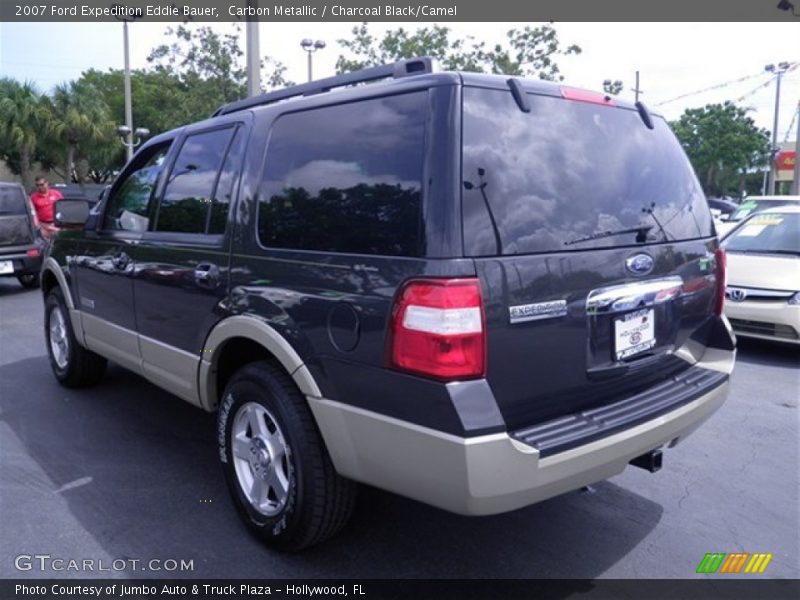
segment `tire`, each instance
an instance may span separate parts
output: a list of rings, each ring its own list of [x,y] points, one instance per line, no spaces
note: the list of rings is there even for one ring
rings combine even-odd
[[[27,289],[33,289],[39,287],[39,278],[38,274],[21,274],[17,275],[17,279],[22,286]]]
[[[60,288],[56,287],[48,293],[45,303],[45,337],[49,361],[54,374],[61,384],[68,387],[84,387],[96,384],[104,375],[107,364],[106,359],[85,348],[79,344],[74,334],[66,305]]]
[[[345,524],[353,512],[357,484],[338,475],[335,470],[305,399],[289,377],[282,369],[268,362],[248,364],[233,375],[224,392],[218,416],[219,455],[228,487],[238,511],[251,531],[269,546],[282,551],[298,551],[322,542],[337,533]],[[257,483],[259,475],[264,483]]]

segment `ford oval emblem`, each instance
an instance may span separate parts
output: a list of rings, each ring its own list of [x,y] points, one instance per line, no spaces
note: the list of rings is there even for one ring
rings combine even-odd
[[[642,276],[651,272],[654,266],[654,262],[653,258],[646,254],[640,253],[629,258],[625,261],[625,265],[628,271],[637,276]]]

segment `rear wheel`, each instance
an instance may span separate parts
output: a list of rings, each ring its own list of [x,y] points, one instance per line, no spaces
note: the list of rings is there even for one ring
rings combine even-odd
[[[17,278],[19,282],[23,287],[27,289],[31,289],[35,288],[39,286],[39,279],[37,274],[18,274]]]
[[[45,302],[45,333],[48,355],[52,370],[59,382],[68,387],[82,387],[96,384],[104,375],[107,363],[106,359],[85,348],[79,344],[74,334],[68,312],[60,288],[56,287],[48,295]]]
[[[345,524],[353,510],[356,484],[337,475],[305,400],[290,378],[277,366],[264,362],[246,365],[234,375],[225,390],[219,413],[218,428],[221,460],[227,484],[240,514],[250,529],[266,543],[280,550],[295,551],[317,544],[337,533]]]

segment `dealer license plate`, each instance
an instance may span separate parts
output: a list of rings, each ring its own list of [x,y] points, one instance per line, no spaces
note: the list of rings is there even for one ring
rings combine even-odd
[[[14,273],[13,261],[0,261],[0,275],[5,274],[9,274]]]
[[[654,309],[644,309],[624,315],[614,321],[615,347],[616,360],[621,360],[646,351],[654,347],[656,342],[655,338]]]

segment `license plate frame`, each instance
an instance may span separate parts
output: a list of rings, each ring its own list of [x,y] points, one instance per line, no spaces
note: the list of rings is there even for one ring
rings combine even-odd
[[[655,326],[655,310],[651,308],[645,308],[624,315],[614,319],[613,325],[614,331],[614,356],[616,361],[624,360],[645,352],[651,349],[656,345]]]
[[[0,261],[0,275],[13,274],[14,272],[14,268],[13,261],[7,260],[9,261]]]

